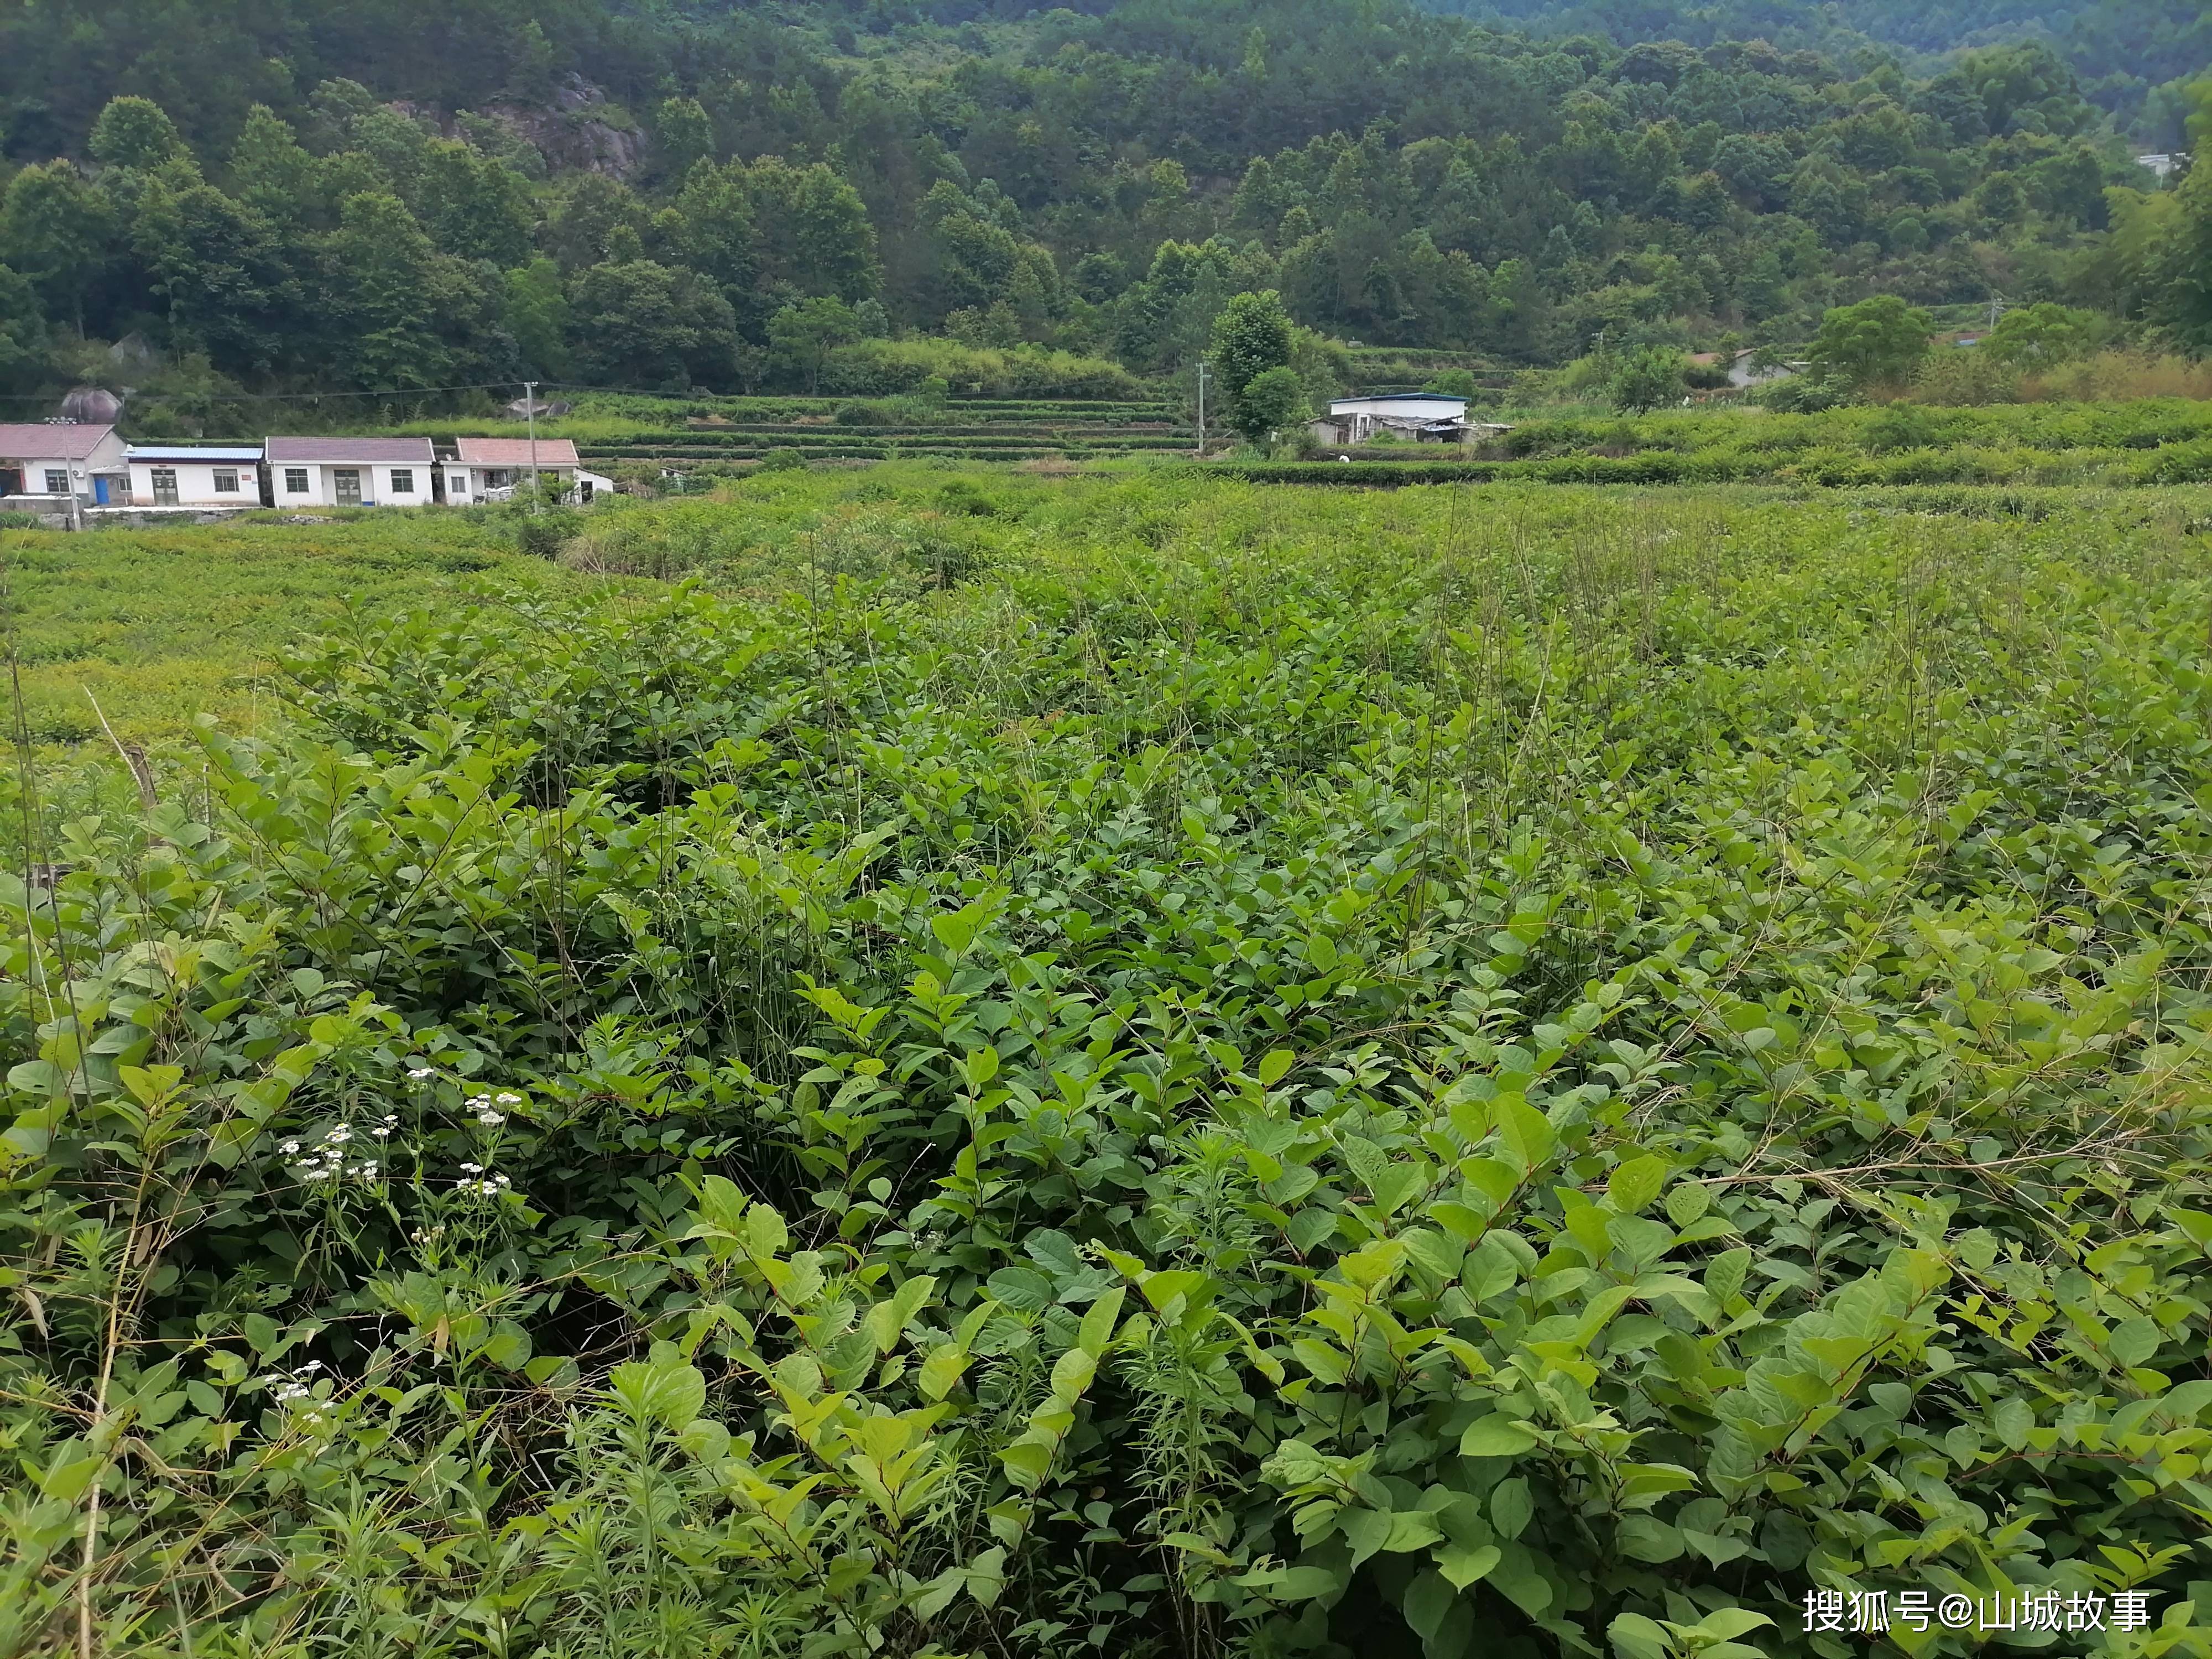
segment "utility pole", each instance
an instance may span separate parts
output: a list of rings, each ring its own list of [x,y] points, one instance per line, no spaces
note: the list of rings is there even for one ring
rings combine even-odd
[[[533,514],[542,512],[538,466],[538,455],[535,429],[536,381],[526,381],[526,410],[529,429],[530,460],[532,473],[532,505]]]
[[[82,532],[84,528],[82,503],[77,487],[78,481],[84,477],[84,469],[71,463],[68,467],[69,498],[71,528],[73,532]]]
[[[1206,396],[1208,365],[1202,356],[1198,362],[1198,392],[1197,405],[1198,453],[1202,459],[1206,453]]]

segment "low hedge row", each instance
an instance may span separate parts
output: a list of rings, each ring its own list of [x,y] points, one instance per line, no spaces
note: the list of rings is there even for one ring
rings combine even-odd
[[[948,447],[923,451],[861,442],[795,452],[787,446],[769,446],[750,450],[723,450],[704,454],[664,451],[651,455],[605,458],[611,463],[681,463],[687,472],[707,473],[738,463],[761,460],[777,453],[798,453],[806,461],[917,459],[933,459],[1006,463],[1054,457],[1073,459],[1099,459],[1118,452],[1083,448],[1079,446],[1042,446],[1015,450],[972,450]]]
[[[709,441],[749,434],[809,434],[834,430],[887,436],[910,435],[997,437],[1054,436],[1066,432],[1173,435],[1179,430],[1170,422],[1006,422],[972,424],[908,422],[841,422],[833,427],[818,422],[793,423],[745,422],[681,429],[684,435]]]
[[[1516,479],[1552,483],[1652,484],[1743,483],[1800,483],[1827,488],[1929,484],[2137,487],[2212,481],[2212,441],[2171,446],[2148,452],[2110,448],[2055,452],[2026,449],[1925,449],[1875,457],[1841,451],[1811,451],[1786,455],[1688,454],[1662,450],[1624,456],[1571,455],[1516,461],[1425,462],[1378,461],[1217,464],[1216,470],[1274,482],[1372,485]]]
[[[1014,450],[972,450],[950,447],[923,451],[860,442],[831,447],[798,450],[781,446],[765,446],[757,449],[701,452],[670,452],[600,458],[597,464],[604,467],[709,465],[721,461],[737,462],[757,459],[775,453],[790,453],[807,460],[859,458],[921,459],[949,459],[1011,463],[1054,455],[1085,459],[1127,458],[1127,452],[1073,446],[1040,446]]]

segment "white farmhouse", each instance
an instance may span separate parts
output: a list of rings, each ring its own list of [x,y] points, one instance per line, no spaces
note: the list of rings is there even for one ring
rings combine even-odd
[[[46,500],[16,502],[21,507],[66,508],[73,495],[80,505],[106,505],[129,488],[124,444],[111,424],[66,422],[0,423],[0,497],[43,497]]]
[[[422,506],[436,500],[436,457],[428,438],[320,437],[270,437],[264,447],[275,505],[281,508],[363,506]]]
[[[588,503],[597,492],[611,489],[611,481],[583,470],[573,441],[567,438],[463,437],[454,440],[452,456],[441,460],[445,500],[456,505],[527,495],[533,471],[546,500],[572,499]]]
[[[1468,436],[1467,399],[1459,397],[1423,392],[1407,392],[1333,400],[1328,416],[1312,423],[1312,436],[1323,444],[1358,444],[1384,434],[1414,441],[1460,443]]]
[[[128,446],[126,454],[130,479],[129,504],[134,507],[207,509],[257,507],[264,505],[261,485],[262,448],[258,446],[194,446],[151,444]]]

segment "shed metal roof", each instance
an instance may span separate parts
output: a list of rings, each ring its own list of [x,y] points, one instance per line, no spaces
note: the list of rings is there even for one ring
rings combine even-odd
[[[186,446],[155,444],[126,446],[126,459],[132,463],[258,463],[263,458],[260,446]]]

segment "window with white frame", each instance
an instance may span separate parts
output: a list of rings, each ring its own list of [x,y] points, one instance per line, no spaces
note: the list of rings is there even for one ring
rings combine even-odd
[[[307,468],[287,468],[285,473],[285,487],[287,494],[301,494],[309,493],[309,478]]]
[[[212,487],[215,493],[238,493],[240,489],[239,471],[235,468],[218,468],[212,470]]]
[[[413,469],[396,468],[391,471],[391,488],[393,494],[398,495],[415,493]]]
[[[60,495],[69,493],[69,483],[66,471],[63,469],[46,469],[44,473],[46,494]]]

